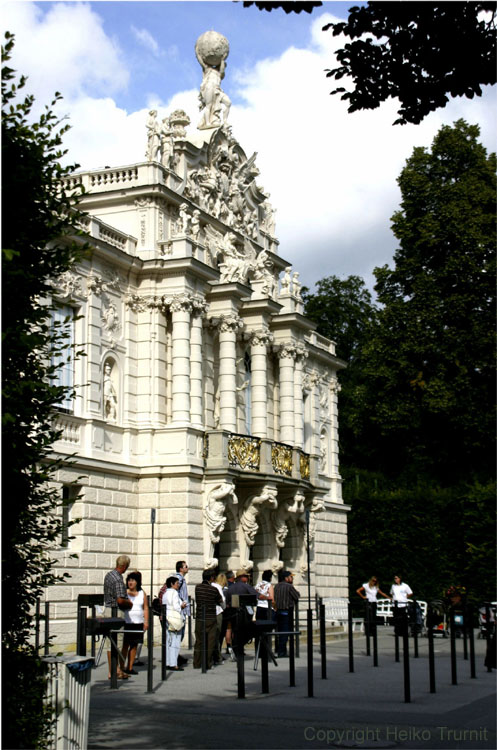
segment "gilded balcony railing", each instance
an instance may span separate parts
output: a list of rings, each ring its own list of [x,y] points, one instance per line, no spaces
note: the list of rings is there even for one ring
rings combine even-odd
[[[302,479],[309,480],[310,478],[310,457],[308,454],[301,452],[300,455],[300,474]]]
[[[274,472],[280,474],[288,476],[292,476],[293,458],[293,451],[291,447],[287,445],[275,442],[273,442],[271,448],[272,465]]]
[[[231,466],[256,471],[260,471],[260,455],[261,439],[243,435],[231,434],[228,440],[228,461]]]

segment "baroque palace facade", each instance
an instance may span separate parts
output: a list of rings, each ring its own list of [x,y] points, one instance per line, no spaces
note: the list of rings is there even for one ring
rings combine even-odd
[[[92,248],[75,268],[53,281],[59,316],[77,350],[86,354],[61,367],[60,381],[75,388],[75,396],[59,406],[56,419],[62,435],[54,447],[55,456],[72,456],[71,464],[58,472],[66,519],[80,519],[69,530],[56,553],[57,567],[70,573],[70,578],[46,591],[58,647],[74,645],[77,595],[102,592],[104,577],[120,552],[131,556],[131,568],[142,571],[145,591],[154,595],[180,558],[189,561],[191,585],[199,581],[204,566],[251,570],[256,581],[266,568],[293,570],[303,595],[310,574],[312,590],[322,596],[347,596],[347,507],[342,502],[338,457],[337,372],[345,365],[336,357],[333,343],[315,332],[315,326],[304,317],[298,274],[279,255],[272,207],[259,184],[255,156],[247,157],[226,121],[230,101],[220,88],[220,64],[206,64],[201,49],[213,41],[209,31],[198,40],[196,51],[203,70],[203,116],[198,130],[188,135],[189,117],[178,109],[160,122],[154,110],[148,116],[146,158],[142,163],[75,173],[65,187],[85,186],[83,238]],[[307,528],[310,542],[310,572],[307,565]]]

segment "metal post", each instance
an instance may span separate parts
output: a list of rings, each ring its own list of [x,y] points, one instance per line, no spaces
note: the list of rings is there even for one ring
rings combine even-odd
[[[289,641],[289,687],[295,687],[295,646],[294,635],[292,634]],[[290,630],[293,634],[294,628],[294,621],[293,608],[289,608],[289,620]]]
[[[83,607],[80,607],[78,612],[77,629],[77,655],[82,656],[86,656],[86,630],[87,608]]]
[[[261,672],[261,692],[264,694],[269,694],[269,680],[268,657],[268,643],[267,632],[262,632],[260,638],[261,642],[260,646]]]
[[[244,659],[244,649],[243,645],[237,644],[235,654],[236,652],[237,666],[237,681],[238,699],[245,699],[245,682]]]
[[[490,617],[491,611],[489,602],[485,604],[486,620],[486,639],[487,643],[486,650],[486,657],[485,662],[487,665],[487,672],[492,672],[492,668],[491,660],[489,656],[491,649],[491,642],[496,624],[491,622]]]
[[[417,619],[417,603],[415,599],[413,599],[414,609],[414,622],[413,629],[414,651],[414,658],[419,658],[418,640]]]
[[[151,550],[150,573],[150,593],[153,598],[154,585],[153,587],[153,571],[154,549],[154,529],[156,517],[156,509],[152,507],[150,516],[151,530]]]
[[[308,587],[308,607],[312,613],[311,606],[311,578],[310,555],[310,541],[309,532],[310,516],[310,512],[308,508],[305,512],[306,524],[306,537],[307,559],[307,565]]]
[[[162,617],[161,624],[161,678],[164,682],[167,678],[167,606],[163,604],[161,606]]]
[[[147,631],[147,649],[148,653],[147,666],[147,693],[153,693],[153,653],[154,633],[153,635],[154,627],[154,617],[151,610],[151,606],[152,594],[147,597],[148,601],[149,611],[149,627]]]
[[[450,613],[450,631],[451,663],[451,667],[452,685],[457,685],[457,674],[456,651],[455,635],[454,614],[454,610],[451,606]]]
[[[298,633],[296,637],[295,646],[296,646],[295,650],[295,654],[296,658],[300,658],[300,638],[299,615],[299,600],[295,604],[295,629]]]
[[[206,620],[206,605],[202,604],[201,610],[202,622],[202,662],[201,660],[202,668],[202,674],[205,674],[207,671],[207,643]]]
[[[92,633],[91,638],[91,655],[94,659],[96,655],[96,638],[94,633]],[[96,615],[96,610],[95,605],[92,605],[91,610],[91,616],[93,620],[95,619]]]
[[[35,649],[38,653],[40,642],[40,601],[38,600],[36,601],[35,618]],[[78,625],[79,627],[79,622]]]
[[[378,668],[378,651],[377,630],[376,607],[374,604],[373,611],[373,622],[372,626],[373,642],[373,666]]]
[[[348,636],[349,658],[349,672],[352,673],[354,672],[354,667],[353,644],[353,626],[352,609],[350,601],[348,603]]]
[[[469,642],[470,664],[470,675],[472,679],[476,678],[475,659],[474,637],[473,618],[473,609],[472,606],[469,610]]]
[[[408,616],[407,607],[404,607],[403,626],[403,652],[404,674],[404,687],[405,703],[410,703],[411,699],[410,688],[410,678],[409,655],[408,621]]]
[[[118,656],[118,651],[116,645],[118,635],[116,631],[111,630],[109,634],[111,649],[111,678],[110,689],[117,689],[118,685],[117,678]]]
[[[368,600],[366,600],[365,605],[365,625],[366,647],[366,656],[370,656],[371,653],[370,648],[370,604]]]
[[[394,605],[394,613],[393,618],[394,624],[395,646],[395,662],[400,662],[399,644],[399,640],[398,629],[399,631],[398,622],[398,610],[399,610],[397,602],[395,600]]]
[[[49,644],[50,646],[49,637],[49,602],[45,602],[45,620],[44,643],[44,654],[45,656],[49,655]]]
[[[313,697],[314,693],[313,692],[313,634],[312,630],[313,624],[313,613],[310,607],[307,611],[307,661],[308,683],[308,697]]]
[[[326,634],[325,611],[325,606],[321,600],[319,613],[320,617],[320,640],[321,662],[321,679],[327,679],[326,647]]]
[[[188,608],[189,612],[188,619],[188,649],[191,650],[193,641],[192,638],[192,600],[190,596],[188,598],[189,602],[189,606]]]
[[[467,611],[466,602],[463,605],[463,651],[464,657],[463,655],[464,660],[468,660],[468,646],[467,639],[468,641],[467,622]]]
[[[429,659],[429,671],[430,693],[436,693],[435,678],[435,669],[434,646],[434,636],[432,624],[434,619],[432,613],[431,609],[432,608],[428,607],[427,615],[428,635]]]

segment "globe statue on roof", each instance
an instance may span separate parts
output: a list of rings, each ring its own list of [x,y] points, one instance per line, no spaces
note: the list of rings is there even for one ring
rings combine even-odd
[[[200,89],[199,98],[200,103],[199,108],[202,113],[202,117],[198,125],[198,129],[203,130],[217,128],[226,123],[231,104],[230,98],[221,90],[221,82],[225,74],[226,62],[229,52],[229,44],[227,39],[219,33],[211,30],[204,33],[198,38],[195,47],[196,56],[202,68],[203,78]]]

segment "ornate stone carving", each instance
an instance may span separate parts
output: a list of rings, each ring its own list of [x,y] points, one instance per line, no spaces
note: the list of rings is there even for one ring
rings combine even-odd
[[[262,345],[267,347],[269,345],[273,343],[274,337],[272,333],[266,328],[262,329],[259,329],[250,333],[250,342],[253,346],[257,346]]]
[[[57,297],[65,298],[81,294],[81,280],[79,276],[69,271],[66,271],[61,274],[54,280],[52,284],[56,291]]]
[[[323,499],[319,497],[314,497],[311,502],[304,510],[300,519],[300,523],[303,527],[304,541],[306,541],[307,530],[306,515],[306,510],[309,510],[309,544],[311,544],[315,537],[317,522],[317,514],[322,512],[324,510],[325,504]]]
[[[304,453],[300,453],[300,474],[302,479],[309,480],[310,478],[310,456]]]
[[[277,561],[271,565],[271,569],[274,575],[276,576],[280,570],[282,570],[284,564],[283,561]]]
[[[193,303],[191,295],[185,294],[179,294],[171,298],[163,298],[164,304],[170,308],[171,312],[179,312],[181,311],[191,313],[193,308]]]
[[[234,484],[230,483],[222,483],[213,488],[209,493],[206,506],[204,510],[204,515],[211,542],[215,544],[219,542],[221,533],[224,529],[227,520],[226,513],[226,505],[230,502],[234,505],[238,503],[236,494]]]
[[[272,512],[271,517],[275,534],[276,547],[283,548],[288,531],[287,522],[291,515],[295,514],[297,520],[303,508],[304,499],[304,495],[297,492],[294,497],[282,502],[276,510]]]
[[[179,109],[172,112],[169,118],[170,125],[172,129],[174,138],[178,140],[182,140],[185,139],[187,134],[185,128],[189,125],[191,121],[189,117],[184,110],[179,110]]]
[[[269,236],[274,237],[275,235],[275,222],[274,215],[276,211],[266,199],[262,205],[264,212],[264,216],[262,222],[261,227]],[[266,194],[266,198],[268,198],[270,194]]]
[[[290,358],[295,359],[297,355],[297,351],[296,346],[292,343],[286,343],[281,345],[276,355],[281,359]]]
[[[174,224],[172,228],[172,235],[186,235],[190,234],[191,218],[189,211],[189,207],[187,203],[183,203],[179,206],[178,213],[178,218]]]
[[[197,129],[204,129],[217,128],[222,124],[221,113],[224,107],[223,119],[226,123],[232,101],[221,89],[221,82],[225,75],[226,61],[229,54],[229,44],[227,39],[216,31],[207,31],[198,38],[195,47],[195,51],[197,59],[202,68],[203,74],[199,97],[200,109],[203,113]]]
[[[244,436],[231,436],[228,441],[228,460],[231,466],[238,467],[244,469],[249,469],[253,471],[259,471],[260,463],[260,450],[261,440],[258,438],[252,438]]]
[[[214,570],[217,568],[218,564],[218,558],[212,557],[214,558],[207,558],[204,563],[204,570]]]
[[[341,385],[336,377],[332,377],[330,381],[330,389],[331,393],[336,394],[340,393],[341,389]]]
[[[271,449],[272,465],[274,472],[280,474],[288,476],[292,476],[293,458],[293,452],[291,447],[281,443],[273,442]]]
[[[103,410],[105,419],[110,422],[117,422],[117,408],[118,404],[117,393],[112,380],[112,367],[110,362],[106,362],[104,366],[103,389]]]
[[[111,334],[115,334],[120,329],[120,325],[117,310],[115,305],[111,302],[102,312],[102,318],[103,326],[107,332]]]
[[[291,277],[291,273],[292,267],[290,266],[285,268],[283,277],[281,281],[281,287],[280,294],[285,295],[290,294]]]
[[[326,473],[327,467],[327,460],[328,456],[327,445],[327,435],[326,430],[327,429],[323,428],[320,433],[320,451],[319,466],[319,470],[322,474]]]
[[[301,284],[299,278],[299,274],[298,272],[294,272],[292,282],[292,291],[293,295],[296,299],[300,301],[302,300],[301,291]]]
[[[263,294],[265,294],[271,298],[274,294],[276,285],[276,281],[272,272],[274,266],[273,262],[269,259],[268,253],[263,249],[256,257],[253,268],[253,277],[254,281],[262,281],[263,283],[261,290]]]
[[[174,144],[173,130],[170,122],[170,118],[166,117],[162,121],[160,128],[161,159],[161,164],[168,169],[173,169],[175,165]]]
[[[157,118],[157,110],[150,110],[149,113],[146,124],[147,132],[147,147],[145,156],[148,161],[159,161],[160,139],[160,124]]]
[[[241,318],[235,315],[222,315],[219,320],[218,326],[220,332],[228,332],[237,333],[244,329],[244,324]]]
[[[240,516],[240,524],[244,534],[246,542],[248,546],[253,546],[255,541],[255,537],[259,526],[257,517],[263,506],[268,506],[272,508],[277,508],[277,489],[266,485],[259,494],[248,499]]]
[[[195,242],[199,242],[200,228],[201,230],[200,219],[200,210],[194,209],[192,214],[190,226],[191,234],[192,238]]]

